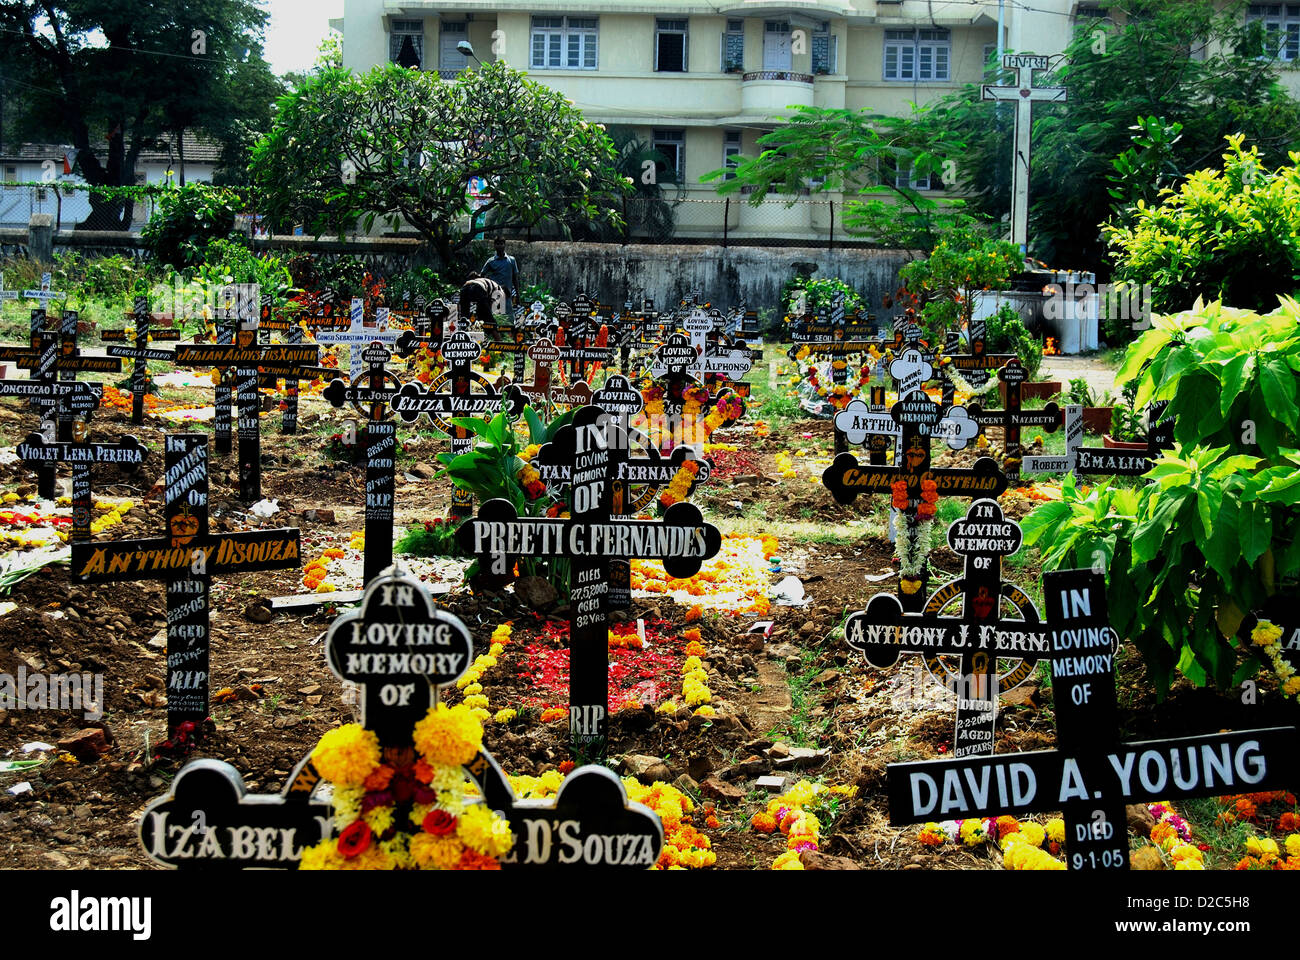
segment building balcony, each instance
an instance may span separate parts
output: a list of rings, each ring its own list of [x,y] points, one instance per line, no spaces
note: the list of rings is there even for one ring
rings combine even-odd
[[[813,75],[783,71],[760,71],[743,74],[741,87],[742,103],[741,115],[759,117],[776,117],[789,115],[791,106],[812,106],[814,102],[814,79]]]

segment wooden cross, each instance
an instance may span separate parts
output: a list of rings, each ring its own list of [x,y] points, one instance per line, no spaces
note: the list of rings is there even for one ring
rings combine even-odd
[[[71,499],[72,522],[69,537],[69,542],[90,541],[92,507],[91,466],[98,463],[115,464],[131,474],[142,465],[148,453],[135,436],[126,436],[118,443],[92,443],[59,441],[49,442],[40,433],[32,433],[16,449],[17,456],[25,462],[53,467],[56,463],[68,463],[72,464]],[[89,384],[78,384],[84,387],[89,394]]]
[[[37,300],[42,305],[38,308],[42,317],[47,313],[49,301],[57,299],[66,299],[66,292],[52,289],[52,273],[46,272],[41,275],[40,287],[36,288],[23,290],[21,295],[24,300]],[[33,322],[35,322],[35,315],[33,311]]]
[[[1148,431],[1146,450],[1114,448],[1103,448],[1069,447],[1068,442],[1071,436],[1067,426],[1067,456],[1071,461],[1070,468],[1079,476],[1111,475],[1137,476],[1147,472],[1162,450],[1173,448],[1173,418],[1161,418],[1169,401],[1157,401],[1147,407]],[[1082,438],[1082,408],[1076,408],[1079,426],[1073,435]]]
[[[823,474],[823,482],[837,502],[848,505],[861,493],[889,493],[895,481],[902,480],[906,483],[907,505],[901,510],[906,520],[905,538],[919,538],[923,481],[935,482],[935,495],[980,498],[999,496],[1006,489],[1006,478],[991,457],[980,457],[971,468],[931,468],[930,440],[937,438],[945,440],[952,449],[963,449],[975,435],[976,426],[963,407],[954,407],[945,412],[919,388],[895,403],[889,414],[900,427],[901,458],[891,466],[873,464],[861,465],[854,454],[847,452],[838,454]],[[905,610],[916,613],[924,603],[929,565],[922,564],[920,570],[901,577]],[[899,370],[910,383],[917,374]],[[911,361],[901,358],[893,366]]]
[[[1040,410],[1022,410],[1021,384],[1028,379],[1028,371],[1017,358],[1012,358],[1001,367],[997,376],[1006,387],[1004,409],[985,412],[979,403],[971,404],[971,416],[981,427],[1000,426],[1004,433],[1004,469],[1009,480],[1019,479],[1022,451],[1020,441],[1021,427],[1037,427],[1053,433],[1063,422],[1063,414],[1055,402],[1049,402]]]
[[[328,630],[326,646],[328,662],[336,676],[362,686],[362,724],[378,737],[382,761],[392,769],[393,822],[407,834],[421,830],[409,820],[419,792],[394,786],[414,783],[414,726],[439,699],[439,688],[455,682],[472,659],[471,635],[463,621],[433,604],[426,586],[403,571],[395,570],[368,585],[360,609],[344,614]],[[321,779],[309,755],[300,762],[279,794],[247,795],[241,775],[230,764],[207,758],[192,761],[180,770],[167,793],[148,804],[139,826],[145,852],[157,863],[183,869],[293,869],[307,848],[331,837],[334,818],[330,805],[311,798]],[[587,765],[570,772],[552,800],[519,800],[496,760],[482,748],[463,764],[464,771],[478,784],[484,805],[506,817],[515,838],[511,850],[499,860],[503,869],[599,868],[643,871],[657,863],[664,841],[662,821],[651,809],[630,801],[617,775],[603,766]]]
[[[554,376],[554,370],[562,358],[562,352],[547,338],[541,338],[530,347],[527,354],[534,364],[533,378],[532,382],[515,382],[516,388],[529,399],[534,407],[552,410],[558,405],[581,408],[591,402],[592,395],[590,387],[583,380],[567,385],[560,384]]]
[[[462,524],[456,534],[459,544],[482,561],[493,576],[508,576],[518,556],[571,558],[570,617],[570,746],[575,757],[602,763],[606,754],[608,731],[608,656],[609,564],[612,559],[660,558],[671,577],[690,577],[721,548],[721,536],[716,527],[705,523],[697,506],[682,502],[669,506],[662,521],[616,520],[612,517],[614,483],[618,470],[609,452],[617,441],[615,419],[596,406],[583,407],[537,455],[538,464],[569,466],[571,519],[519,517],[512,503],[498,498],[480,507],[477,517]]]
[[[190,723],[195,736],[208,715],[210,627],[209,587],[212,576],[291,568],[299,566],[299,530],[284,528],[211,535],[208,528],[207,436],[203,434],[172,434],[165,436],[164,513],[168,533],[162,537],[114,542],[72,543],[72,579],[83,584],[156,579],[166,581],[168,634],[167,661],[168,722],[172,745],[189,740],[180,724]]]
[[[845,623],[846,642],[877,668],[891,667],[902,653],[922,654],[931,675],[958,697],[953,756],[992,753],[998,697],[1030,678],[1039,656],[1047,652],[1047,637],[1033,602],[1022,590],[1002,581],[1001,559],[1018,551],[1022,541],[1020,526],[1005,517],[995,500],[974,500],[965,516],[948,529],[948,544],[964,561],[964,575],[947,583],[928,598],[921,611],[905,612],[897,597],[883,592],[872,597],[865,610],[851,615]],[[1000,608],[1004,599],[1018,610],[1019,620],[1002,620]],[[1005,657],[1019,661],[1005,674],[999,674],[998,659]],[[943,615],[941,611],[958,598],[962,607],[956,616]],[[942,659],[951,655],[960,659],[960,671],[952,673]]]
[[[135,326],[134,347],[111,344],[106,348],[106,353],[110,356],[133,360],[132,385],[132,422],[136,424],[144,423],[144,403],[148,382],[148,361],[175,363],[175,351],[149,348],[151,316],[147,297],[141,296],[134,299],[133,317]],[[173,330],[159,333],[157,340],[178,340],[179,332]],[[101,339],[118,339],[105,332]],[[125,331],[121,331],[122,338],[125,339]]]
[[[395,482],[396,422],[389,418],[387,407],[401,386],[397,378],[385,369],[391,354],[381,342],[375,341],[359,352],[368,369],[364,385],[347,386],[342,379],[333,379],[322,394],[337,409],[348,403],[368,415],[365,445],[366,480],[365,491],[365,545],[363,579],[368,584],[392,563]]]
[[[890,818],[894,824],[1062,810],[1066,825],[1066,864],[1070,870],[1128,870],[1126,804],[1294,788],[1298,774],[1295,727],[1275,727],[1125,744],[1118,738],[1114,662],[1117,637],[1107,618],[1104,575],[1086,569],[1043,573],[1058,746],[1053,750],[888,765],[887,778]]]
[[[387,320],[388,308],[376,309],[376,325],[367,327],[364,322],[364,301],[360,298],[353,298],[350,308],[350,327],[345,331],[322,331],[315,334],[317,344],[332,345],[348,345],[350,349],[350,380],[357,383],[363,375],[364,363],[361,350],[373,342],[378,341],[391,346],[397,343],[399,333],[388,328]]]
[[[504,397],[511,417],[518,417],[526,403],[518,387],[510,385],[500,394],[484,376],[472,371],[471,365],[481,354],[480,347],[463,332],[457,332],[442,342],[441,352],[448,365],[447,369],[427,387],[417,381],[407,382],[391,399],[391,409],[406,423],[414,423],[423,415],[450,436],[451,453],[457,455],[468,452],[473,446],[469,429],[451,423],[452,418],[467,417],[489,418],[499,411]],[[454,492],[450,516],[457,519],[467,518],[472,512],[472,494],[457,485]],[[478,393],[471,389],[475,383],[480,388]]]
[[[1067,90],[1062,87],[1034,87],[1032,79],[1034,70],[1049,70],[1049,58],[1045,56],[1007,55],[1002,59],[1003,69],[1017,71],[1017,83],[1010,85],[982,85],[981,100],[1011,101],[1016,103],[1015,134],[1012,181],[1011,242],[1019,247],[1022,256],[1027,256],[1030,174],[1032,102],[1066,102]]]
[[[327,666],[339,679],[358,684],[362,689],[361,724],[377,734],[381,748],[410,747],[414,726],[438,701],[438,689],[455,683],[473,660],[472,634],[462,620],[435,605],[429,591],[419,580],[400,568],[390,566],[383,574],[368,582],[359,607],[335,619],[326,636]]]
[[[989,379],[989,371],[996,369],[1013,360],[1019,360],[1014,354],[992,354],[987,352],[986,345],[987,325],[984,319],[971,319],[968,325],[969,354],[959,353],[961,336],[955,331],[948,331],[952,339],[945,346],[945,362],[940,369],[946,373],[949,368],[959,371],[965,380],[973,387],[983,387]],[[946,404],[952,404],[955,391],[955,383],[951,377],[945,375],[943,386],[943,399]]]
[[[239,413],[238,426],[240,500],[250,503],[261,499],[261,480],[259,367],[270,369],[289,369],[315,363],[319,349],[316,344],[274,345],[259,345],[256,340],[258,322],[256,284],[236,293],[240,324],[233,344],[177,344],[176,363],[197,366],[233,366],[235,370],[236,394]]]

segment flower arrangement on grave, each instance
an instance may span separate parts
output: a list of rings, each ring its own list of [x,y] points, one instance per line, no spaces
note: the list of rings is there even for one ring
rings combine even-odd
[[[835,372],[846,370],[848,365],[847,360],[836,358],[820,365],[809,365],[806,370],[806,381],[808,389],[811,393],[830,403],[835,410],[843,410],[859,391],[870,382],[876,361],[870,354],[863,359],[855,380],[849,383],[839,384],[833,382]]]
[[[326,732],[312,754],[312,763],[323,778],[333,785],[334,825],[338,835],[304,850],[299,869],[500,869],[499,858],[510,851],[515,839],[505,818],[471,798],[472,791],[462,768],[481,751],[483,728],[471,709],[463,704],[451,707],[438,703],[413,728],[413,747],[381,748],[376,733],[354,723]]]
[[[805,852],[818,850],[824,824],[828,824],[838,816],[843,802],[856,796],[857,787],[852,785],[830,785],[801,780],[783,794],[768,801],[765,809],[752,815],[750,821],[751,828],[759,833],[774,834],[778,832],[787,838],[787,850],[774,859],[770,870],[804,870],[800,855]]]
[[[723,536],[721,553],[705,563],[695,576],[683,579],[669,577],[660,560],[631,560],[631,582],[633,590],[672,597],[680,603],[693,604],[691,611],[702,610],[702,605],[725,611],[764,614],[768,611],[769,567],[768,561],[779,553],[778,539],[770,535],[754,537],[731,533]],[[700,618],[688,611],[686,623]]]
[[[1218,814],[1217,820],[1220,830],[1245,823],[1252,831],[1243,841],[1244,855],[1235,863],[1234,870],[1300,870],[1300,813],[1296,806],[1296,796],[1292,791],[1279,791],[1221,796],[1218,801],[1225,809]]]
[[[679,444],[706,444],[715,432],[736,423],[745,413],[744,401],[725,387],[714,394],[702,385],[692,384],[684,390],[679,424],[670,424],[665,416],[665,393],[662,387],[644,379],[640,385],[643,401],[643,410],[631,421],[631,425],[645,432],[658,450],[667,451]]]
[[[1283,632],[1282,627],[1266,619],[1260,619],[1252,630],[1250,636],[1251,642],[1268,660],[1278,679],[1280,691],[1284,697],[1297,699],[1300,694],[1300,676],[1297,676],[1294,667],[1283,654],[1281,639]]]

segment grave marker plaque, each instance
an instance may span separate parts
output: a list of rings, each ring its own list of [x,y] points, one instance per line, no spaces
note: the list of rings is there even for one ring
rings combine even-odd
[[[118,443],[48,442],[38,433],[34,433],[16,447],[17,456],[25,462],[52,465],[58,463],[70,463],[72,467],[71,498],[72,522],[69,541],[89,541],[91,537],[91,515],[92,511],[91,466],[97,463],[110,463],[118,465],[128,472],[133,472],[144,462],[147,452],[134,436],[126,436]],[[89,393],[89,384],[83,385]]]
[[[891,822],[897,825],[935,819],[982,817],[1062,810],[1066,824],[1067,868],[1084,871],[1129,869],[1125,804],[1291,788],[1298,777],[1295,727],[1278,727],[1131,743],[1120,742],[1115,724],[1114,633],[1106,616],[1104,575],[1087,570],[1044,572],[1059,747],[1055,750],[888,765],[887,784]]]
[[[519,517],[510,502],[496,499],[481,506],[477,517],[463,523],[457,532],[458,543],[481,560],[493,576],[509,576],[517,556],[566,556],[571,559],[570,626],[571,661],[570,741],[575,757],[603,759],[606,751],[608,723],[608,662],[609,562],[613,559],[660,558],[671,576],[690,577],[721,548],[721,537],[716,527],[705,523],[697,507],[683,502],[669,507],[662,521],[615,520],[612,516],[612,495],[618,469],[609,451],[619,440],[616,419],[595,406],[582,408],[538,454],[538,464],[552,467],[569,466],[571,519]]]
[[[168,724],[173,735],[183,722],[199,725],[208,716],[209,666],[209,584],[212,576],[291,568],[299,565],[299,530],[282,528],[212,535],[208,529],[208,482],[206,436],[202,434],[172,434],[165,437],[164,512],[168,534],[163,537],[112,542],[72,543],[72,579],[86,584],[161,578],[166,582],[168,633],[167,666]]]

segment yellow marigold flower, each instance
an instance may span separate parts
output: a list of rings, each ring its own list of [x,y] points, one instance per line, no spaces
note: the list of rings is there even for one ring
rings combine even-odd
[[[1253,836],[1248,838],[1245,845],[1248,853],[1261,859],[1276,859],[1279,855],[1279,849],[1277,843],[1271,838],[1260,838]]]
[[[500,710],[495,714],[493,719],[498,723],[508,723],[517,716],[517,710],[510,708],[505,708]]]
[[[410,843],[410,855],[413,862],[422,869],[450,870],[456,866],[464,849],[464,845],[457,835],[435,836],[421,831],[413,836]]]
[[[377,734],[356,724],[348,724],[325,733],[312,754],[312,762],[322,777],[337,786],[360,787],[380,761],[380,752]]]
[[[776,870],[805,870],[799,858],[799,853],[793,850],[789,850],[776,858],[773,863],[771,869]]]
[[[483,731],[481,722],[464,703],[450,708],[440,702],[425,715],[414,727],[414,742],[417,749],[429,764],[444,766],[460,766],[472,759],[481,748]]]
[[[698,707],[694,712],[694,715],[705,717],[712,717],[716,715],[716,711],[711,706],[706,705]]]
[[[1191,858],[1187,858],[1175,862],[1174,867],[1175,870],[1203,870],[1205,869],[1202,861]]]
[[[1285,847],[1290,857],[1300,857],[1300,834],[1290,834],[1285,839]]]
[[[374,807],[364,815],[364,819],[376,836],[384,834],[393,824],[393,807]]]
[[[961,825],[959,832],[960,837],[964,844],[971,847],[977,846],[985,841],[988,836],[981,820],[972,818],[964,820]]]
[[[330,838],[304,850],[300,859],[298,870],[337,870],[342,869],[346,861],[337,850],[337,844],[334,839]]]
[[[507,822],[481,803],[467,807],[457,820],[457,835],[463,843],[485,856],[498,857],[509,851],[515,840]]]
[[[1046,830],[1042,825],[1034,821],[1024,821],[1020,823],[1020,830],[1018,836],[1036,847],[1041,847],[1046,837]]]
[[[677,710],[679,706],[670,700],[662,703],[656,708],[656,712],[667,714],[674,714]]]
[[[479,708],[486,708],[490,702],[487,697],[480,693],[466,696],[463,701],[464,705],[472,709]]]
[[[1047,838],[1054,842],[1060,843],[1065,841],[1065,825],[1062,818],[1051,818],[1046,825],[1046,832]]]
[[[682,674],[688,674],[702,667],[702,662],[698,656],[690,656],[682,663]]]
[[[481,683],[475,682],[464,686],[463,691],[466,696],[481,694],[483,689]]]

